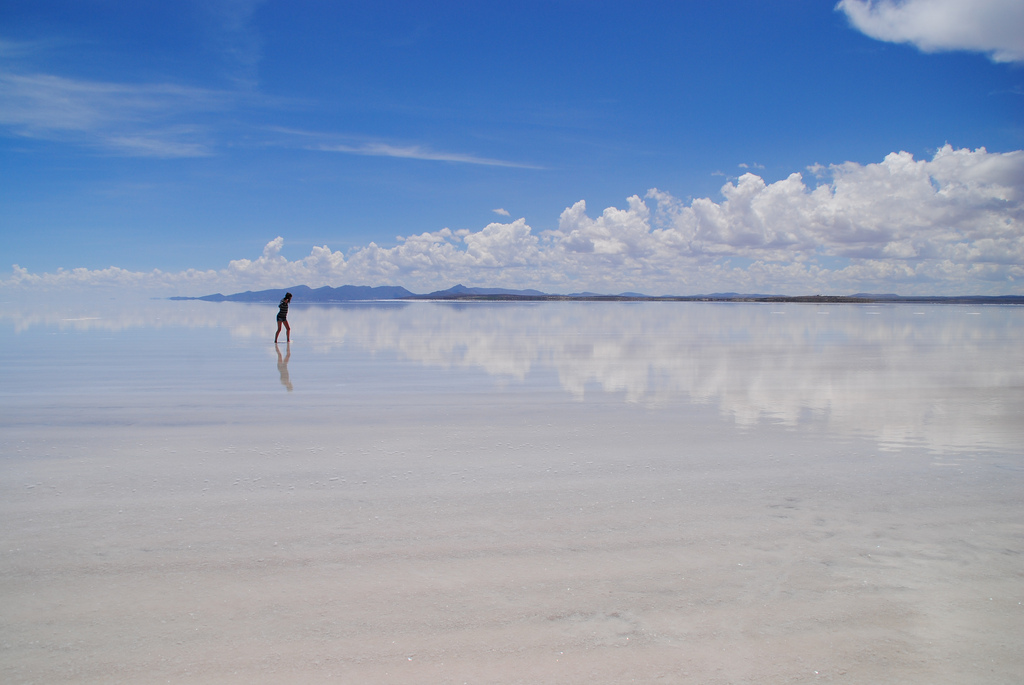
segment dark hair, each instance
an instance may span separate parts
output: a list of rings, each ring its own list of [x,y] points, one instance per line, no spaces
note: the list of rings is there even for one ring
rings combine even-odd
[[[285,297],[285,299],[290,299],[292,296],[293,295],[289,292],[286,292]]]

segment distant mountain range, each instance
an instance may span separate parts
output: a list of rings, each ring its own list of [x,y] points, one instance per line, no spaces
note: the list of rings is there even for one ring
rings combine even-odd
[[[225,295],[219,293],[200,297],[172,297],[171,300],[200,300],[216,302],[226,301],[241,302],[279,302],[287,292],[292,292],[294,302],[334,302],[405,299],[416,296],[410,291],[400,286],[382,286],[376,287],[347,285],[336,288],[326,286],[314,289],[304,285],[298,285],[289,288],[254,291]]]
[[[637,300],[778,302],[859,303],[873,302],[974,303],[1024,304],[1024,296],[901,296],[894,294],[880,294],[860,293],[849,296],[814,295],[810,296],[790,296],[759,294],[743,294],[732,292],[680,296],[676,295],[650,296],[633,292],[612,295],[584,292],[565,295],[551,294],[531,289],[520,290],[497,288],[470,288],[460,284],[447,289],[419,295],[399,286],[380,286],[376,287],[346,285],[335,288],[327,286],[314,289],[303,284],[283,289],[272,289],[224,295],[220,293],[198,297],[171,297],[170,300],[196,300],[220,302],[278,303],[288,291],[292,293],[294,303],[326,303],[391,300],[526,300],[632,301]]]
[[[292,293],[294,302],[324,303],[358,301],[440,299],[663,299],[680,299],[676,296],[653,297],[641,293],[629,292],[613,295],[588,292],[573,293],[566,295],[552,294],[532,289],[514,289],[469,287],[459,284],[450,288],[419,295],[399,286],[381,286],[377,287],[346,285],[335,288],[327,286],[314,289],[304,285],[258,291],[248,291],[227,295],[219,293],[197,297],[171,297],[170,300],[199,300],[215,302],[227,301],[238,302],[279,302],[288,291]],[[707,295],[688,296],[683,299],[752,299],[770,297],[769,295],[726,293],[714,293]]]

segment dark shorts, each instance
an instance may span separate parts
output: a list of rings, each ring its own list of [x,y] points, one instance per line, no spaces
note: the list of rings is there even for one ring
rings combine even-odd
[[[277,321],[280,322],[286,322],[286,316],[284,315],[279,315],[281,314],[277,315]]]

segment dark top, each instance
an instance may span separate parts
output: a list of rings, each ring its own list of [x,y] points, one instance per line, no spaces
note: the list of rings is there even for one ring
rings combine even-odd
[[[282,321],[286,320],[288,311],[289,303],[288,298],[284,298],[280,301],[279,308],[279,312],[277,316],[278,320]]]

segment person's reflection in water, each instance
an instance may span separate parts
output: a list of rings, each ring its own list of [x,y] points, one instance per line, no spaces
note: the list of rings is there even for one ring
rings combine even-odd
[[[279,346],[274,346],[277,353],[278,360],[277,364],[280,376],[280,383],[287,388],[288,392],[293,392],[293,386],[290,380],[287,364],[290,358],[290,342],[286,344],[286,353],[283,358]]]

